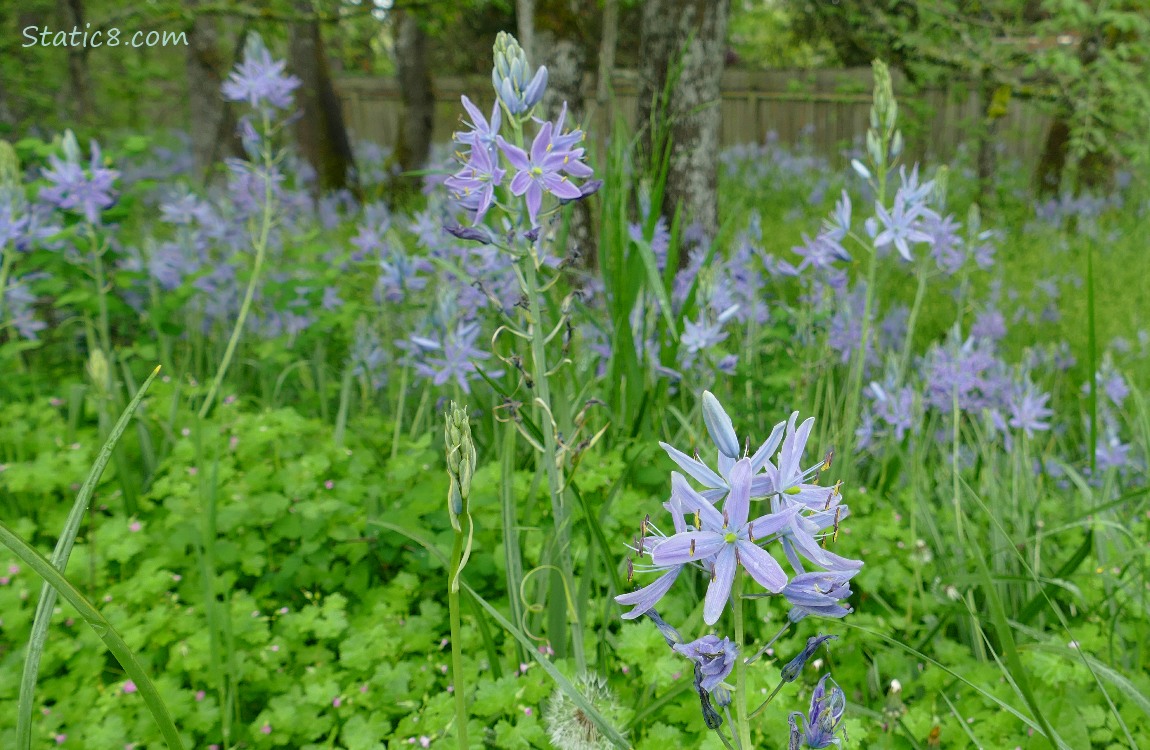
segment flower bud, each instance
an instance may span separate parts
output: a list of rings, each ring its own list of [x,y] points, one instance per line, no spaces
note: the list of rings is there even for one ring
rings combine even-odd
[[[704,423],[712,439],[722,454],[733,459],[737,459],[739,455],[739,444],[731,420],[715,396],[710,391],[704,391],[702,397],[702,407]]]
[[[523,50],[513,36],[504,32],[499,32],[494,47],[492,78],[493,88],[503,105],[511,115],[525,115],[540,101],[546,88],[548,75],[546,67],[541,65],[529,79],[530,66]]]
[[[81,157],[79,145],[73,132],[69,129],[65,131],[62,142],[62,146],[65,156],[66,161],[73,163],[79,163]]]
[[[460,530],[458,516],[465,512],[476,461],[476,453],[471,433],[467,409],[458,405],[453,400],[445,416],[445,446],[446,460],[450,483],[448,497],[452,525],[456,530]]]
[[[109,382],[110,370],[108,361],[101,349],[94,349],[90,354],[87,369],[89,375],[92,380],[95,387],[99,393],[104,394],[109,390]]]

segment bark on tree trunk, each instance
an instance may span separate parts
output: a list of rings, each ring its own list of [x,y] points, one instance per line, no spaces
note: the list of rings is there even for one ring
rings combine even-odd
[[[349,187],[354,160],[339,101],[330,74],[319,22],[314,20],[292,24],[289,47],[289,59],[292,72],[301,79],[296,101],[302,112],[296,127],[297,139],[301,152],[317,173],[317,186],[321,191]],[[297,10],[308,15],[314,11],[309,2],[297,2]]]
[[[585,52],[575,39],[558,37],[549,30],[538,34],[539,47],[547,52],[539,61],[548,67],[548,88],[541,103],[542,115],[553,120],[559,113],[564,102],[569,106],[565,126],[568,130],[578,123],[583,123],[586,110],[582,85],[585,66]],[[589,203],[585,200],[570,203],[567,242],[572,251],[578,255],[580,264],[583,268],[594,268],[597,264],[597,250]]]
[[[679,205],[687,220],[699,223],[706,235],[713,238],[718,231],[717,160],[721,122],[720,84],[725,58],[725,39],[730,0],[648,0],[643,9],[640,56],[641,60],[639,102],[640,127],[648,127],[653,113],[658,117],[665,115],[671,141],[670,161],[661,210],[670,218]],[[648,151],[657,144],[649,130],[643,139]],[[666,102],[659,100],[669,79],[671,85]]]
[[[426,166],[430,151],[435,109],[435,99],[433,83],[427,58],[427,35],[414,11],[399,10],[395,12],[396,32],[396,53],[398,80],[403,111],[394,159],[402,171],[422,169]],[[419,193],[419,179],[395,176],[389,188],[393,203],[402,202],[406,197]]]
[[[997,166],[995,137],[997,132],[1000,115],[995,97],[995,88],[991,73],[988,69],[981,77],[978,92],[983,117],[977,135],[977,169],[978,191],[980,200],[985,199],[993,183],[993,177]]]
[[[94,114],[91,97],[91,82],[87,61],[87,46],[73,46],[68,48],[67,54],[70,86],[74,115],[79,121],[86,121]],[[57,7],[63,22],[63,30],[69,32],[76,29],[83,33],[85,28],[82,0],[58,0]]]
[[[212,165],[227,155],[237,155],[242,151],[236,132],[235,116],[224,100],[220,92],[225,64],[219,49],[217,23],[215,17],[196,15],[188,31],[188,42],[186,63],[190,133],[197,172],[202,179],[209,178]],[[193,0],[189,4],[193,10],[200,0]]]
[[[517,40],[524,51],[528,60],[533,66],[538,65],[534,56],[534,32],[535,26],[534,22],[535,0],[516,0]]]

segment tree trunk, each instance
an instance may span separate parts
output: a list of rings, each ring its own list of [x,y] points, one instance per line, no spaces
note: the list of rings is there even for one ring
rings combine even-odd
[[[68,47],[67,53],[71,99],[72,99],[74,116],[80,121],[86,121],[94,114],[91,96],[91,81],[87,60],[87,47],[78,45]],[[62,31],[70,32],[75,29],[82,33],[85,29],[83,6],[82,0],[58,0],[57,7],[62,20]]]
[[[188,41],[186,67],[188,90],[189,122],[193,153],[198,175],[205,180],[209,178],[212,165],[227,155],[238,155],[241,151],[234,114],[223,99],[220,91],[225,65],[219,50],[216,18],[197,14],[187,32]],[[200,0],[193,0],[189,4],[193,11]]]
[[[399,88],[403,111],[394,158],[400,169],[406,171],[422,169],[426,166],[430,152],[435,110],[435,95],[427,56],[428,37],[420,21],[413,10],[396,10],[395,15],[396,32],[395,47]],[[400,203],[419,192],[420,180],[396,176],[391,181],[389,191],[393,203]]]
[[[639,124],[647,129],[642,139],[648,154],[657,160],[661,143],[658,130],[664,126],[670,139],[670,158],[662,206],[663,214],[671,218],[679,207],[688,222],[697,222],[707,236],[713,238],[718,230],[717,160],[721,122],[720,85],[725,56],[725,40],[730,0],[648,0],[643,9],[640,56]],[[668,86],[666,101],[661,97]],[[656,125],[651,129],[652,114]]]
[[[582,85],[586,57],[583,47],[573,38],[558,37],[550,31],[542,31],[536,38],[541,49],[547,52],[539,61],[548,67],[548,88],[541,103],[542,116],[555,120],[565,101],[568,107],[565,128],[570,129],[576,124],[584,122],[586,110]],[[597,250],[588,200],[582,200],[570,204],[567,238],[568,245],[573,253],[578,256],[580,266],[587,268],[597,268]],[[566,25],[565,29],[573,29],[572,25]]]
[[[292,24],[289,47],[289,63],[292,71],[301,81],[296,100],[302,113],[296,125],[297,138],[301,153],[317,172],[317,189],[328,190],[349,187],[354,160],[339,101],[330,74],[319,21],[312,20]],[[295,6],[302,14],[310,14],[314,11],[306,0],[299,0]]]
[[[534,47],[535,27],[534,20],[535,0],[516,0],[517,41],[524,51],[528,61],[533,67],[539,64],[534,57],[535,51]]]
[[[985,200],[989,195],[997,165],[996,138],[999,122],[1004,112],[999,112],[1003,107],[997,96],[991,71],[985,69],[980,78],[978,90],[979,102],[983,115],[976,135],[977,143],[977,176],[979,201]]]

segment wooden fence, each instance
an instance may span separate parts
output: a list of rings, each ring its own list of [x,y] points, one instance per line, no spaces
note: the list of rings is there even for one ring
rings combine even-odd
[[[784,143],[794,144],[805,138],[816,153],[837,161],[842,149],[865,135],[871,102],[871,72],[869,68],[835,70],[725,71],[722,81],[722,146],[762,142],[771,131]],[[960,144],[968,141],[979,120],[979,104],[974,88],[958,82],[946,90],[930,90],[913,98],[900,97],[900,122],[909,143],[908,152],[914,159],[951,160]],[[402,110],[397,82],[392,78],[343,76],[336,83],[351,136],[389,146],[395,142]],[[1037,162],[1049,119],[1031,103],[1012,99],[998,129],[997,140],[1007,159],[1017,159],[1027,168]],[[448,141],[461,122],[460,94],[466,94],[489,113],[492,99],[489,74],[462,77],[442,77],[435,80],[436,106],[433,142]],[[584,84],[590,111],[584,121],[591,127],[605,128],[616,111],[634,128],[639,81],[634,71],[618,70],[613,77],[613,112],[594,111],[594,82],[589,75]],[[895,77],[895,92],[898,97],[901,79]]]

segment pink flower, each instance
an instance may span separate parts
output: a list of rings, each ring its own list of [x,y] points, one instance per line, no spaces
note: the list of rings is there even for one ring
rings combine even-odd
[[[361,694],[366,694],[368,691],[368,685],[369,684],[365,683],[360,686],[360,690]]]
[[[271,725],[266,723],[260,728],[260,732],[266,735],[270,735],[272,731]]]
[[[10,564],[8,568],[8,573],[12,575],[18,574],[21,570],[19,566],[15,564]]]
[[[5,586],[9,584],[10,583],[10,579],[6,576],[2,576],[1,578],[0,576],[0,586]]]
[[[525,715],[529,717],[533,715],[533,709],[530,707],[524,707],[523,710]]]
[[[60,734],[56,734],[54,738],[57,744],[63,744],[67,739],[67,735],[62,733],[58,733]]]
[[[334,481],[329,479],[324,482],[324,485],[326,489],[330,490],[334,488]]]
[[[122,688],[124,693],[129,694],[136,693],[138,689],[135,683],[131,680],[127,680],[124,684]]]
[[[197,702],[201,702],[205,699],[206,695],[205,690],[200,690],[195,693],[195,699]]]
[[[133,521],[129,526],[130,532],[134,533],[139,532],[142,528],[142,524],[138,521]]]
[[[429,748],[431,743],[431,739],[426,736],[420,736],[419,741],[420,747],[425,748]]]
[[[341,698],[337,696],[337,697],[333,698],[332,703],[333,707],[337,708],[341,706],[342,702]]]

